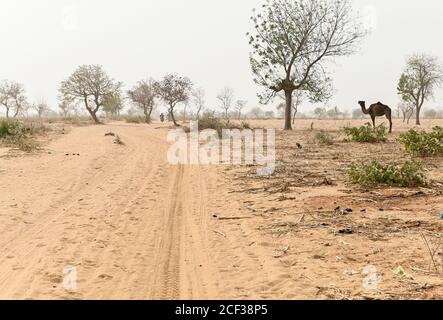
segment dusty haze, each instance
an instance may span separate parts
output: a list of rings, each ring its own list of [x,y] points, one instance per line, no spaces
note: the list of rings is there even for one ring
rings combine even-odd
[[[214,108],[218,106],[216,95],[225,86],[234,87],[237,98],[249,100],[249,108],[257,104],[256,93],[258,89],[253,83],[248,58],[249,48],[245,34],[250,29],[249,18],[253,7],[259,7],[261,1],[253,0],[236,1],[232,0],[218,1],[211,0],[123,1],[114,0],[108,1],[3,0],[0,15],[0,33],[2,58],[0,62],[0,79],[9,79],[21,82],[25,85],[30,102],[45,96],[54,110],[57,105],[57,91],[60,81],[64,79],[80,64],[102,64],[111,76],[125,83],[126,88],[143,78],[150,77],[158,78],[167,72],[176,72],[190,77],[197,86],[203,87],[206,91],[208,106]],[[438,56],[443,60],[443,44],[440,39],[443,3],[437,0],[413,1],[353,0],[353,6],[364,16],[373,29],[371,35],[365,40],[360,52],[354,56],[340,59],[331,67],[337,92],[328,105],[350,110],[359,106],[354,103],[361,99],[372,101],[380,100],[394,107],[397,103],[396,85],[407,56],[415,52],[423,52]],[[438,90],[435,101],[427,103],[427,107],[443,106],[443,92]],[[310,111],[313,107],[305,104],[301,111]],[[275,110],[274,104],[264,110]]]

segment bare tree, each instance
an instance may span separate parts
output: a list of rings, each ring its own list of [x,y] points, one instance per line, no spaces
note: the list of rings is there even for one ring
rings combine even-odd
[[[437,116],[437,111],[434,109],[429,109],[425,111],[424,114],[427,119],[435,119]]]
[[[45,113],[50,111],[50,108],[45,98],[41,98],[38,102],[32,105],[32,108],[36,111],[39,118],[40,120],[44,114]]]
[[[314,116],[315,114],[318,118],[319,119],[324,118],[327,113],[326,108],[317,107],[314,111]]]
[[[159,96],[155,90],[155,82],[152,78],[148,80],[139,81],[133,89],[127,92],[129,99],[142,111],[145,116],[145,122],[150,124],[151,118],[151,114],[155,107],[155,99]]]
[[[234,91],[232,88],[226,87],[225,87],[222,92],[219,93],[217,97],[217,99],[221,101],[222,105],[223,110],[224,108],[225,118],[228,118],[228,113],[230,108],[231,108],[233,100],[234,100]]]
[[[6,110],[6,118],[10,118],[12,113],[12,117],[15,118],[18,116],[27,103],[27,99],[26,99],[24,87],[22,84],[12,81],[7,80],[3,80],[0,84],[0,104],[4,106]]]
[[[196,117],[198,121],[199,117],[200,119],[200,114],[204,108],[205,106],[205,93],[204,89],[200,88],[197,89],[192,92],[193,100],[193,101],[197,107]]]
[[[343,118],[344,114],[338,107],[339,106],[335,106],[335,107],[330,109],[326,111],[327,116],[332,119],[338,119],[341,115]]]
[[[164,102],[168,104],[169,110],[169,114],[175,126],[178,126],[174,116],[174,109],[178,103],[185,103],[189,101],[192,90],[192,83],[189,78],[185,77],[178,76],[177,74],[168,74],[160,81],[155,83],[154,87],[156,91],[163,100]]]
[[[407,122],[408,125],[414,112],[415,108],[414,104],[402,102],[398,104],[398,110],[402,113],[403,121],[404,122],[408,121]]]
[[[285,130],[291,130],[292,94],[294,90],[304,90],[309,93],[309,97],[312,102],[324,101],[330,97],[332,89],[330,80],[325,70],[325,63],[335,57],[348,55],[354,52],[356,45],[365,34],[358,20],[353,16],[349,0],[271,0],[264,4],[261,11],[255,13],[251,19],[254,25],[255,32],[252,34],[248,33],[249,39],[252,49],[250,59],[252,70],[255,76],[254,81],[265,88],[265,92],[260,95],[261,102],[266,103],[274,97],[276,93],[284,91],[286,103],[285,112]]]
[[[258,119],[262,117],[263,117],[263,113],[261,108],[259,107],[255,107],[251,109],[250,113],[253,118]]]
[[[73,111],[73,107],[72,102],[69,101],[65,99],[61,99],[61,100],[58,105],[58,107],[60,110],[60,114],[64,119],[68,118],[72,111]]]
[[[284,119],[286,106],[285,102],[282,102],[278,104],[276,108],[278,112],[279,116],[279,117],[283,117]]]
[[[424,102],[432,98],[434,94],[434,90],[443,83],[443,69],[437,57],[430,56],[425,54],[416,54],[407,59],[406,67],[400,78],[398,85],[398,93],[405,103],[413,104],[416,112],[416,124],[420,126],[420,113]]]
[[[275,114],[274,111],[270,110],[268,112],[267,110],[264,114],[265,118],[266,118],[270,119],[275,118]]]
[[[109,77],[100,65],[82,65],[66,80],[62,82],[59,90],[63,98],[72,101],[78,101],[84,103],[86,109],[96,123],[101,123],[97,117],[97,113],[104,104],[107,97],[120,91],[122,84],[121,82],[117,82]]]
[[[301,90],[296,90],[293,92],[292,105],[292,113],[293,111],[292,124],[296,123],[295,122],[295,118],[297,114],[299,108],[304,101],[305,99],[305,92]]]
[[[242,111],[247,104],[247,101],[245,100],[237,100],[235,106],[236,111],[237,113],[237,117],[239,121],[241,119]]]

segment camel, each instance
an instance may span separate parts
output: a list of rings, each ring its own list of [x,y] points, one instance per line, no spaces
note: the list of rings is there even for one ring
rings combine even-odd
[[[389,120],[390,126],[389,133],[392,133],[392,113],[391,108],[390,108],[386,105],[385,105],[380,102],[373,104],[367,109],[366,109],[365,105],[365,101],[360,101],[358,102],[361,107],[364,114],[369,114],[371,117],[373,123],[374,131],[375,129],[375,119],[376,117],[385,116]]]

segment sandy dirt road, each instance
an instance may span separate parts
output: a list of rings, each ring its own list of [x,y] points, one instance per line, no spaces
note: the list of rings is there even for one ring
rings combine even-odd
[[[99,299],[140,299],[217,298],[217,273],[212,271],[208,247],[209,195],[214,193],[215,168],[192,166],[172,166],[167,163],[167,129],[127,124],[113,124],[77,128],[48,145],[44,154],[0,159],[1,180],[0,193],[0,299],[88,298]],[[77,289],[67,291],[63,285],[66,278],[64,272],[72,276],[69,266],[75,267],[77,274]],[[113,144],[113,137],[104,137],[109,130],[117,133],[126,145]]]
[[[387,144],[364,146],[340,143],[339,128],[343,124],[320,122],[315,127],[328,128],[338,142],[327,148],[312,142],[311,120],[305,120],[295,132],[277,134],[277,153],[281,166],[273,178],[257,178],[253,168],[229,166],[175,166],[168,164],[166,156],[169,145],[166,140],[168,129],[158,124],[140,125],[118,122],[101,126],[72,127],[65,135],[56,135],[52,142],[44,144],[44,151],[28,155],[10,155],[5,148],[0,149],[0,298],[5,299],[381,299],[442,299],[442,277],[434,273],[429,255],[421,235],[425,234],[433,246],[441,243],[442,224],[437,215],[443,204],[441,187],[418,189],[383,188],[365,191],[348,184],[344,172],[347,158],[341,154],[354,154],[353,160],[365,160],[375,153],[388,159],[403,156],[393,136]],[[430,178],[442,182],[441,158],[427,160]],[[73,272],[64,275],[71,265],[77,272],[76,288],[66,288],[65,282]],[[370,266],[378,285],[376,290],[364,288]],[[336,206],[353,208],[351,215],[334,216]],[[104,135],[110,131],[117,133],[126,145],[114,145],[114,137]],[[399,266],[403,266],[411,277],[398,276],[393,271]],[[343,228],[353,228],[353,234],[344,235],[336,232]],[[286,141],[301,141],[303,150],[291,145]],[[431,128],[436,123],[426,122],[424,127]],[[262,123],[274,127],[282,123]],[[325,176],[333,184],[323,184]]]

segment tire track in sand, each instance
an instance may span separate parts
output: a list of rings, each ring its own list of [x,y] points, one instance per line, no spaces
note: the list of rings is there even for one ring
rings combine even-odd
[[[176,171],[168,194],[169,203],[165,213],[164,229],[162,230],[160,243],[157,250],[158,254],[155,264],[155,274],[154,283],[152,287],[151,296],[154,299],[175,299],[179,298],[180,292],[180,252],[181,230],[183,210],[182,195],[183,166],[181,165],[174,170]]]

